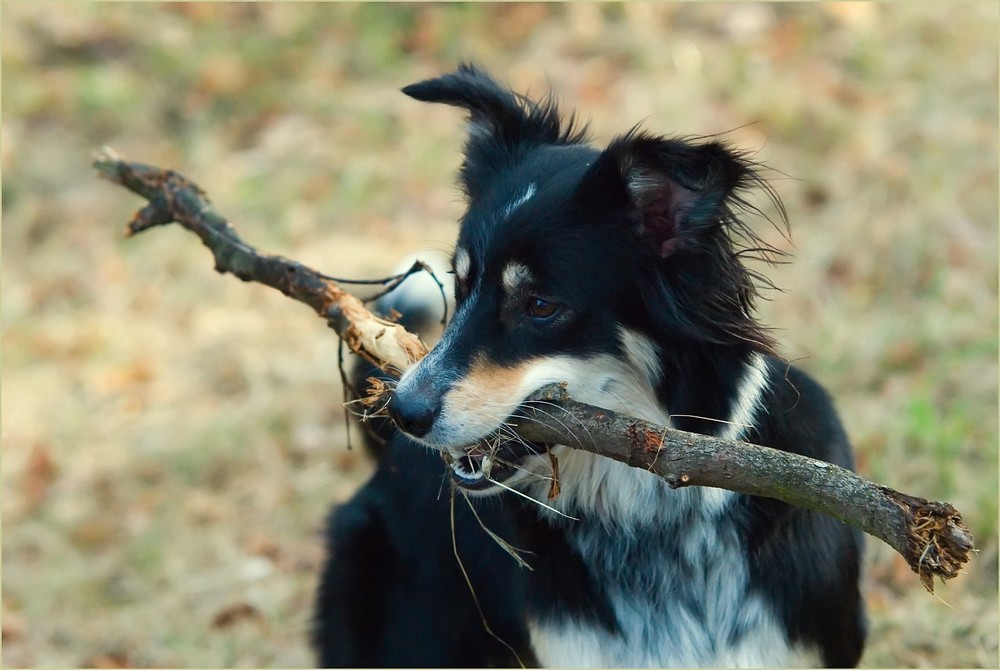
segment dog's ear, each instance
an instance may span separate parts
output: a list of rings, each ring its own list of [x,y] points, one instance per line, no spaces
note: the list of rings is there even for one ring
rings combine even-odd
[[[575,144],[585,140],[585,129],[579,128],[572,117],[565,123],[560,119],[559,110],[551,97],[539,102],[515,93],[497,82],[484,70],[474,64],[462,63],[455,72],[404,87],[401,92],[420,101],[442,103],[464,108],[469,112],[470,128],[465,150],[466,160],[462,173],[462,180],[469,191],[477,177],[488,177],[476,171],[490,168],[510,158],[516,158],[524,149],[543,144]]]
[[[699,340],[721,343],[750,343],[765,352],[774,346],[768,334],[751,315],[759,281],[769,286],[768,280],[742,263],[745,258],[774,263],[783,253],[757,235],[742,215],[749,212],[771,219],[747,199],[750,188],[760,188],[776,208],[781,221],[785,221],[784,209],[775,193],[757,172],[757,165],[742,154],[717,141],[702,142],[664,138],[633,131],[614,140],[589,167],[574,196],[576,211],[591,213],[589,218],[613,226],[629,226],[629,232],[656,262],[661,281],[643,281],[637,286],[655,323],[670,332]]]
[[[611,198],[611,204],[628,205],[635,219],[636,231],[643,242],[662,259],[684,249],[709,245],[722,233],[723,224],[732,220],[732,205],[745,206],[741,193],[748,187],[762,182],[749,162],[740,154],[715,141],[699,144],[679,139],[669,139],[633,131],[614,140],[594,164],[581,184],[580,195],[589,199],[597,192]]]

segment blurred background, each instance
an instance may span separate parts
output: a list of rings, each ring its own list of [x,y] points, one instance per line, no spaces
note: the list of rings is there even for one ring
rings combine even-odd
[[[348,4],[100,4],[32,2],[2,4],[3,334],[3,666],[309,666],[313,661],[306,641],[326,510],[349,496],[372,470],[358,447],[348,450],[334,336],[310,310],[266,288],[218,276],[200,242],[180,228],[159,229],[127,241],[121,234],[139,199],[93,176],[90,153],[106,143],[134,160],[177,169],[198,182],[249,242],[342,277],[382,277],[410,251],[450,248],[462,203],[453,179],[465,130],[458,110],[419,104],[398,93],[400,86],[453,69],[460,58],[476,59],[518,90],[555,94],[590,120],[595,143],[605,143],[637,122],[665,134],[719,134],[768,164],[791,221],[790,263],[769,272],[778,287],[760,307],[765,322],[777,328],[784,354],[815,374],[835,395],[865,475],[899,490],[956,504],[978,540],[979,551],[963,575],[929,595],[893,550],[870,539],[864,578],[872,629],[867,666],[997,667],[997,251],[998,11],[997,3],[356,5]]]

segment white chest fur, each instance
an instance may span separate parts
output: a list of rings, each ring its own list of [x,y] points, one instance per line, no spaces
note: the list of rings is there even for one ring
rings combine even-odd
[[[745,553],[731,520],[715,505],[700,505],[694,500],[687,500],[691,514],[680,525],[676,516],[626,539],[601,524],[582,524],[574,529],[571,542],[591,571],[595,582],[602,584],[620,631],[614,633],[576,616],[529,622],[532,644],[540,664],[551,667],[764,667],[787,666],[815,667],[822,662],[815,651],[790,644],[780,622],[760,595],[749,592]]]
[[[624,636],[617,636],[594,626],[576,621],[565,621],[557,624],[533,622],[528,625],[535,654],[542,667],[586,668],[643,667],[667,668],[672,667],[752,668],[767,667],[822,667],[822,659],[815,651],[788,643],[783,633],[773,620],[761,620],[740,642],[713,649],[700,647],[705,637],[698,631],[685,627],[682,620],[655,621],[640,618],[634,610],[623,626],[634,625]]]

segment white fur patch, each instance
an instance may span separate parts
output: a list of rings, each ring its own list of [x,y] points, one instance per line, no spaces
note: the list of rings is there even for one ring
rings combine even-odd
[[[767,360],[760,354],[752,353],[742,379],[737,390],[737,395],[732,407],[728,421],[720,432],[718,436],[724,439],[735,440],[741,439],[747,430],[753,427],[755,418],[762,401],[763,394],[767,387],[767,373],[768,367]]]
[[[659,348],[654,342],[644,335],[621,326],[619,330],[619,337],[622,343],[626,356],[633,364],[637,370],[644,375],[651,386],[658,384],[662,379],[662,369],[659,357]]]
[[[534,196],[537,191],[537,185],[532,181],[521,195],[510,201],[501,211],[501,218],[508,218],[516,209],[520,207]]]
[[[618,603],[617,612],[621,626],[630,633],[620,636],[578,621],[566,620],[553,624],[529,621],[529,634],[533,650],[541,667],[590,668],[627,667],[671,668],[676,667],[743,668],[786,667],[813,668],[824,666],[819,649],[798,644],[791,644],[776,621],[763,613],[760,602],[750,606],[749,617],[758,621],[736,645],[723,644],[715,650],[698,647],[708,634],[699,623],[681,613],[655,618],[635,608],[624,612],[628,603]]]

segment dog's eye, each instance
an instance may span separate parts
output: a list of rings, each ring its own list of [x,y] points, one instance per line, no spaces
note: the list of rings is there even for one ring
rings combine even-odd
[[[547,319],[555,315],[558,310],[558,304],[548,301],[536,296],[529,297],[526,309],[527,313],[533,318],[542,320]]]

